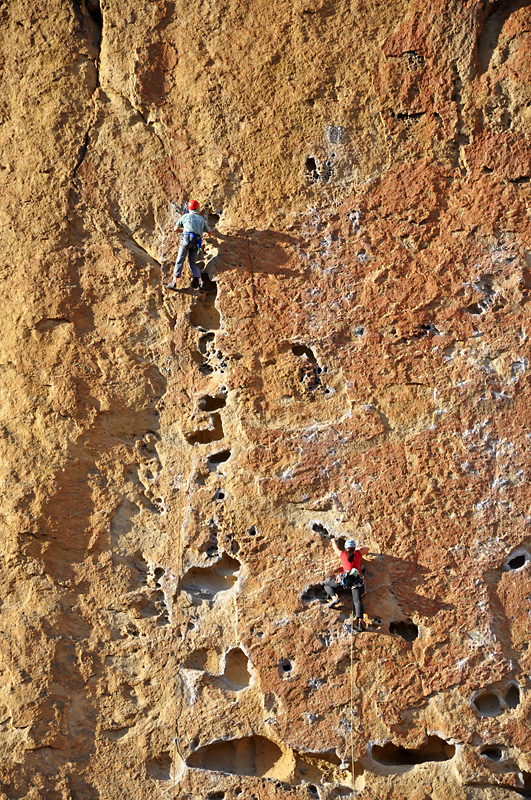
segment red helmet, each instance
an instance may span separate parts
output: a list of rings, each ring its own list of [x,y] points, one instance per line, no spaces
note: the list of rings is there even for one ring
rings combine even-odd
[[[191,210],[195,210],[199,209],[200,206],[198,201],[194,200],[190,200],[188,203],[188,209]]]

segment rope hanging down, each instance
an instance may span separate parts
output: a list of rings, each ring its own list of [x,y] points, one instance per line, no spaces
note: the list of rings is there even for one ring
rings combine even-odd
[[[356,799],[355,778],[354,755],[354,739],[353,735],[354,713],[353,705],[354,685],[354,607],[351,614],[351,627],[350,634],[351,638],[350,657],[350,734],[351,756],[352,782],[352,800]]]
[[[193,478],[195,467],[195,462],[189,472],[185,494],[184,503],[180,502],[180,516],[181,521],[177,531],[176,552],[177,561],[176,566],[177,579],[175,593],[175,604],[179,604],[180,589],[183,567],[183,559],[184,537],[192,506]],[[184,761],[183,757],[179,750],[178,699],[178,694],[182,694],[182,684],[180,693],[178,688],[179,680],[178,648],[177,644],[178,634],[175,627],[173,651],[176,657],[175,669],[174,710],[175,719],[173,745],[174,743],[173,779],[172,784],[174,797],[177,797],[177,783],[178,763]],[[175,203],[169,203],[169,221],[165,227],[161,228],[160,255],[161,273],[164,269],[166,257],[167,230],[168,226],[173,227],[179,209]],[[181,472],[181,479],[180,496],[184,496],[182,490],[184,483],[184,407],[181,401],[180,414],[179,468]],[[191,387],[187,385],[187,377],[179,356],[177,363],[181,378],[181,384],[189,401],[191,400],[195,386],[193,370],[190,375]],[[172,622],[175,626],[175,616]]]

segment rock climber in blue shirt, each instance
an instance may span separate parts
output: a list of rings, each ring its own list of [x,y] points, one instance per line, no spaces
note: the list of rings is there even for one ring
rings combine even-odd
[[[182,233],[180,239],[180,246],[175,264],[172,280],[165,288],[175,289],[177,280],[181,275],[185,260],[188,254],[189,266],[193,276],[191,284],[192,288],[201,288],[203,284],[200,271],[196,263],[197,255],[201,246],[204,232],[211,233],[211,229],[198,212],[199,204],[196,200],[191,200],[188,204],[188,212],[177,221],[175,229],[182,228]]]

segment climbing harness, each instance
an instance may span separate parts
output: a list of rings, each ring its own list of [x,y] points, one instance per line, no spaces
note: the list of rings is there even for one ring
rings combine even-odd
[[[193,246],[197,246],[197,252],[199,253],[201,249],[202,243],[202,238],[197,233],[191,232],[186,232],[181,235],[181,242],[190,250]]]
[[[344,589],[355,588],[365,589],[364,580],[358,569],[354,568],[347,572],[338,573],[337,580]]]

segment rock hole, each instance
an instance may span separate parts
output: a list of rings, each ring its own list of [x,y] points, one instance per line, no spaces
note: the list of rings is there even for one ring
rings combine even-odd
[[[168,753],[164,753],[146,763],[146,767],[148,774],[154,779],[162,781],[169,781],[171,776],[171,758]]]
[[[392,634],[396,634],[403,638],[406,641],[410,643],[416,640],[419,634],[417,625],[416,625],[410,620],[402,621],[391,622],[389,625],[389,632]]]
[[[187,763],[189,767],[212,771],[216,771],[243,776],[259,777],[284,778],[282,774],[277,775],[275,767],[282,757],[282,752],[276,744],[264,737],[257,735],[248,737],[216,742],[199,749],[188,758]]]
[[[279,671],[282,676],[286,676],[291,673],[293,669],[293,665],[288,659],[284,658],[279,663]]]
[[[87,0],[86,5],[89,15],[99,28],[102,28],[103,24],[103,19],[100,4],[100,0]]]
[[[182,588],[194,597],[198,599],[205,598],[209,598],[222,591],[228,590],[236,583],[241,565],[236,559],[232,558],[225,553],[219,562],[212,566],[206,567],[194,567],[187,572],[182,581]]]
[[[472,315],[480,315],[484,313],[489,308],[486,306],[481,305],[483,304],[475,303],[477,304],[472,304],[464,309],[464,311]]]
[[[425,63],[424,57],[415,51],[408,51],[403,54],[402,58],[406,61],[409,68],[413,69],[417,69],[423,67]]]
[[[452,759],[455,754],[455,746],[445,741],[437,736],[428,736],[426,742],[416,749],[408,749],[394,744],[390,742],[383,746],[373,745],[371,752],[372,757],[376,762],[386,766],[412,766],[418,764],[429,762],[437,762],[446,761]]]
[[[202,355],[206,355],[208,351],[208,345],[213,342],[214,342],[215,336],[213,333],[207,333],[200,338],[198,344],[199,350]]]
[[[199,372],[203,375],[211,375],[214,371],[213,367],[207,364],[203,364],[199,366]]]
[[[308,179],[313,181],[317,181],[319,177],[318,168],[315,158],[311,156],[307,156],[305,163],[305,168]]]
[[[223,490],[219,489],[214,493],[213,498],[214,501],[221,501],[225,499],[225,493]]]
[[[249,536],[253,536],[253,537],[257,535],[258,531],[255,525],[250,527],[247,532]]]
[[[325,601],[327,596],[322,584],[313,584],[305,589],[301,596],[301,601],[304,603],[310,603],[317,600],[323,602]]]
[[[231,450],[224,450],[217,453],[210,455],[207,460],[209,467],[216,467],[220,464],[226,462],[230,458],[231,454]]]
[[[499,697],[493,692],[489,691],[485,691],[476,696],[473,701],[473,705],[480,715],[492,717],[499,715],[501,712],[501,706]]]
[[[230,650],[227,654],[225,664],[224,677],[233,690],[238,691],[249,686],[251,677],[249,670],[249,661],[247,655],[238,647]]]
[[[319,794],[318,790],[316,786],[312,784],[308,784],[307,788],[309,793],[314,797],[319,798]]]
[[[338,798],[350,798],[352,794],[352,790],[346,787],[336,787],[330,795],[330,800],[335,800]]]
[[[317,364],[316,358],[314,354],[310,348],[304,345],[297,344],[292,346],[291,350],[293,354],[299,357],[305,357],[313,364]]]
[[[205,291],[201,292],[190,312],[190,322],[192,326],[209,331],[219,330],[221,323],[221,318],[219,313],[215,306],[215,302],[217,291],[216,283],[212,281],[203,273],[203,279]]]
[[[156,586],[159,587],[161,578],[164,576],[165,572],[164,568],[158,567],[154,569],[154,577]]]
[[[184,434],[188,443],[192,445],[199,444],[206,444],[223,439],[224,437],[224,433],[221,418],[219,414],[215,413],[210,416],[208,428],[199,429],[191,433]]]
[[[225,796],[225,792],[213,792],[215,793],[210,793],[206,796],[206,800],[224,800]]]
[[[508,570],[516,570],[520,569],[525,566],[530,556],[526,553],[519,553],[514,555],[508,559],[504,566]]]
[[[328,538],[330,538],[331,534],[325,526],[318,522],[315,522],[311,524],[311,529],[315,532]]]
[[[199,410],[207,412],[212,412],[220,409],[226,406],[226,397],[214,397],[209,395],[205,395],[199,399],[198,406]]]
[[[497,746],[487,746],[480,751],[480,755],[485,758],[491,761],[495,762],[499,762],[503,756],[503,752],[501,748]]]
[[[207,272],[203,271],[202,273],[203,287],[203,292],[216,295],[217,293],[217,286],[216,282],[211,279]]]
[[[508,707],[514,710],[519,705],[520,701],[520,691],[518,685],[512,684],[508,689],[504,697],[505,702]]]

